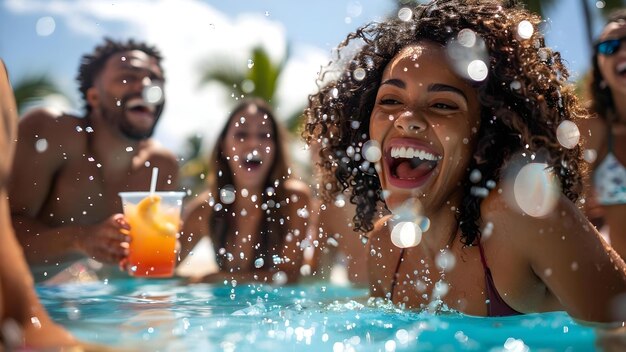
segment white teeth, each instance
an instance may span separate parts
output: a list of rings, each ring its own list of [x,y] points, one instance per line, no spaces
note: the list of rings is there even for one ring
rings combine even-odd
[[[155,112],[155,105],[146,103],[143,99],[137,99],[139,98],[130,100],[126,103],[126,108],[130,109],[138,107],[142,107],[153,113]]]
[[[616,68],[619,73],[621,73],[625,71],[626,69],[626,62],[621,62],[623,63],[618,64]]]
[[[422,160],[436,161],[440,158],[436,156],[423,150],[415,149],[411,147],[393,147],[391,150],[391,158],[418,158]]]

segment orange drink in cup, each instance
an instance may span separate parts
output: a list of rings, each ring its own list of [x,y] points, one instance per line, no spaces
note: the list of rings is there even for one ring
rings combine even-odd
[[[176,256],[176,246],[177,236],[180,225],[180,217],[184,192],[120,192],[125,217],[131,228],[129,235],[131,239],[127,261],[129,274],[138,277],[171,277],[174,272]]]

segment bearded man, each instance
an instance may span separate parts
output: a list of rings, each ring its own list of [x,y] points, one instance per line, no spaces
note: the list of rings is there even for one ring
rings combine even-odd
[[[157,48],[132,40],[121,42],[105,38],[104,43],[82,58],[77,79],[85,106],[85,115],[81,117],[45,109],[32,110],[20,119],[18,129],[18,143],[10,182],[9,197],[13,224],[36,281],[47,279],[78,259],[89,258],[105,264],[118,264],[123,262],[127,255],[129,239],[127,235],[128,225],[124,220],[118,192],[148,190],[150,186],[152,167],[160,168],[157,190],[173,190],[178,188],[178,162],[173,153],[161,146],[151,137],[164,107],[163,85],[165,81],[161,62],[162,58]]]

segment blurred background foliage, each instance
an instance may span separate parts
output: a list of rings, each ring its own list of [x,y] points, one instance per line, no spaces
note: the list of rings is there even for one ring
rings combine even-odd
[[[233,107],[242,97],[259,97],[265,99],[276,108],[279,103],[276,99],[277,85],[290,55],[289,46],[285,55],[280,62],[273,62],[269,53],[259,46],[254,48],[248,56],[247,62],[234,63],[226,57],[217,60],[213,58],[199,73],[199,84],[217,83],[225,87],[230,94],[224,97],[224,104]],[[626,7],[626,0],[507,0],[511,3],[520,3],[528,9],[545,17],[546,13],[552,9],[558,1],[567,1],[569,6],[581,6],[584,16],[584,24],[591,52],[594,28],[603,23],[609,12],[620,7]],[[187,148],[184,155],[180,155],[182,186],[196,193],[204,187],[204,179],[209,167],[208,159],[209,151],[203,149],[204,141],[201,135],[193,134],[186,139]],[[40,101],[52,96],[60,96],[64,95],[46,73],[25,78],[17,82],[14,88],[18,109],[21,115],[33,101]],[[291,116],[283,116],[281,120],[286,121],[286,126],[296,137],[303,122],[304,105],[299,111]],[[397,9],[388,15],[395,16],[398,9],[411,4],[428,2],[416,0],[394,0]],[[576,85],[578,94],[583,98],[585,74],[580,74]],[[602,23],[594,23],[601,19]]]

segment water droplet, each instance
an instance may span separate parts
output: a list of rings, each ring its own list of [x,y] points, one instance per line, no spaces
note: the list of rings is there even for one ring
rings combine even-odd
[[[248,59],[247,63],[247,67],[250,69],[253,68],[254,64],[254,61],[252,59]]]
[[[48,147],[48,143],[46,139],[44,138],[40,138],[42,139],[38,139],[35,143],[35,148],[37,152],[42,153],[46,151]]]
[[[473,47],[476,43],[476,41],[477,37],[475,32],[470,29],[465,28],[467,29],[460,30],[457,36],[457,39],[462,46],[467,47]]]
[[[432,293],[433,297],[438,298],[444,297],[448,292],[449,290],[449,285],[447,282],[443,281],[439,281],[435,283],[434,288]]]
[[[300,270],[300,274],[303,276],[310,276],[312,272],[311,266],[309,264],[305,264],[301,266]]]
[[[437,267],[445,272],[447,272],[454,268],[456,261],[456,259],[454,255],[450,252],[446,250],[445,250],[437,255],[435,260]]]
[[[149,104],[154,105],[160,104],[163,100],[164,96],[162,87],[158,85],[148,85],[143,88],[142,95],[143,99]]]
[[[55,19],[49,16],[45,16],[40,18],[39,18],[36,24],[36,31],[37,35],[44,37],[49,36],[54,33],[56,26]]]
[[[391,235],[391,240],[393,244],[400,248],[407,248],[417,246],[421,241],[422,235],[422,231],[420,227],[413,222],[405,221],[400,222],[393,227]]]
[[[274,284],[281,286],[287,283],[288,279],[287,275],[286,273],[282,271],[278,271],[272,276],[272,280]]]
[[[236,196],[235,195],[234,187],[231,185],[226,185],[221,189],[219,194],[220,196],[220,201],[224,204],[232,204],[235,200]]]
[[[531,38],[534,32],[534,29],[532,23],[531,23],[527,20],[523,20],[518,24],[517,29],[517,33],[520,39],[527,39]]]
[[[309,213],[307,209],[305,208],[299,208],[301,209],[297,209],[297,216],[305,219],[309,217]]]
[[[374,163],[379,161],[382,155],[382,151],[381,150],[380,145],[377,141],[373,140],[367,140],[369,141],[365,142],[362,148],[362,154],[365,159],[370,162]]]
[[[517,90],[521,89],[521,82],[515,80],[511,82],[510,87],[513,90]]]
[[[572,149],[578,144],[580,137],[580,132],[576,124],[569,120],[564,120],[558,125],[556,133],[557,139],[562,146],[568,149]]]
[[[362,68],[356,68],[353,73],[353,77],[358,81],[362,81],[366,76],[366,71]]]
[[[487,66],[484,61],[480,60],[473,60],[468,64],[467,69],[467,73],[472,80],[477,81],[482,81],[486,78],[488,74],[488,70]]]
[[[543,163],[530,163],[521,168],[514,181],[514,194],[515,200],[519,207],[530,216],[537,217],[542,217],[547,215],[552,212],[557,203],[560,196],[560,189],[557,178],[548,168],[547,164]]]
[[[469,178],[472,183],[477,183],[481,180],[482,176],[482,175],[480,171],[481,170],[475,169],[471,171]]]
[[[595,161],[597,158],[597,151],[594,149],[585,149],[583,153],[583,157],[586,162],[591,163],[595,162]]]
[[[600,1],[596,1],[595,5],[598,9],[602,9],[605,8],[606,5],[605,1],[599,0]]]
[[[418,222],[418,226],[421,228],[422,232],[426,232],[429,230],[431,222],[429,218],[425,216],[421,216]]]
[[[407,21],[411,20],[413,14],[411,9],[404,7],[405,8],[401,8],[398,12],[398,18],[403,21],[407,22]]]
[[[338,195],[335,200],[334,202],[335,206],[339,208],[343,208],[345,205],[345,197],[342,195]]]

